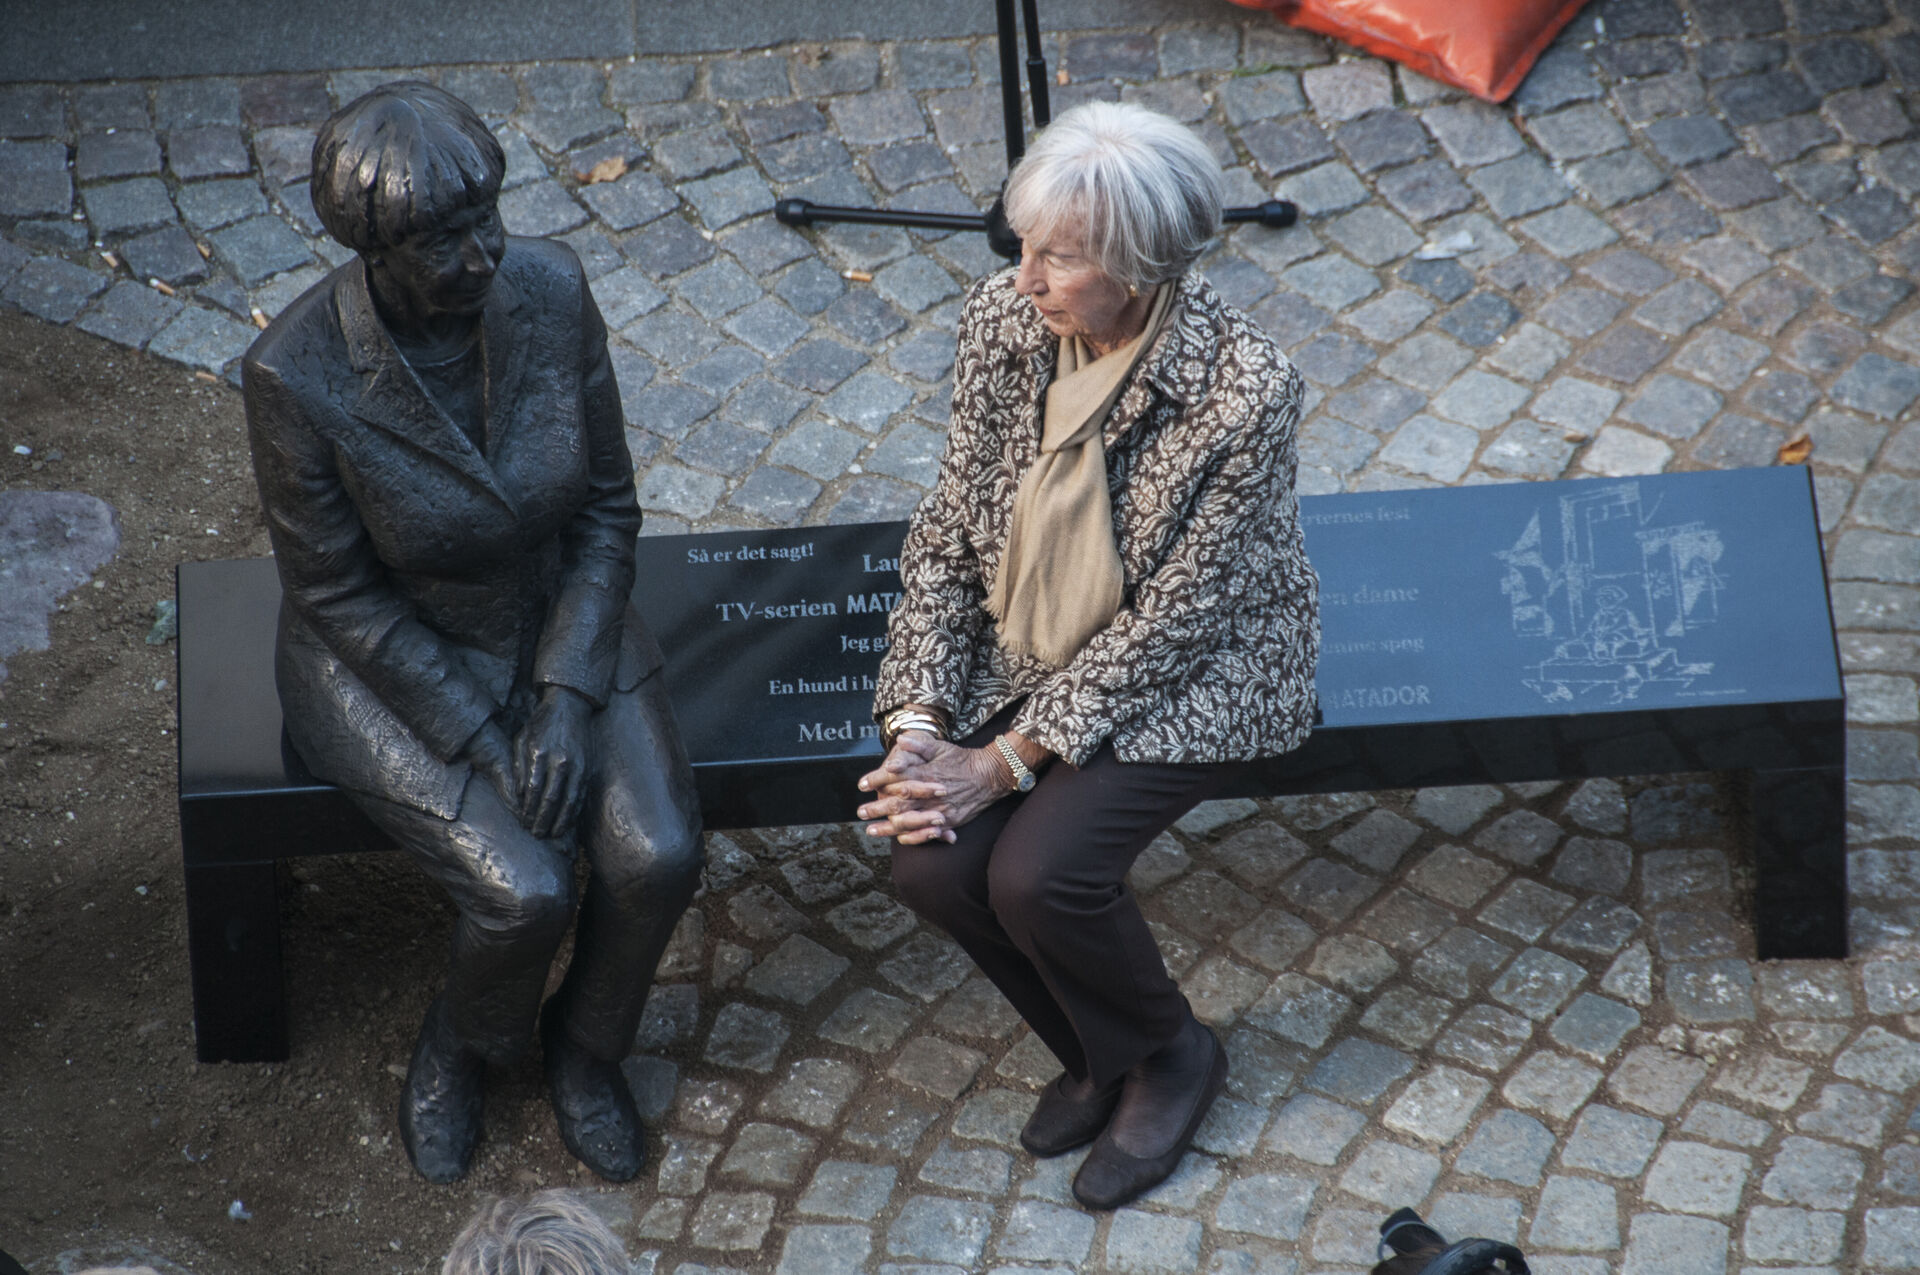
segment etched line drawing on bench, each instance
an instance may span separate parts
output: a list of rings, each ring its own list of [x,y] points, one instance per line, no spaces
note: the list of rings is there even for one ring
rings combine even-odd
[[[1508,597],[1512,629],[1518,637],[1554,640],[1552,655],[1533,665],[1523,683],[1551,704],[1583,699],[1610,704],[1639,699],[1645,689],[1657,686],[1678,697],[1713,674],[1714,662],[1687,661],[1673,640],[1718,621],[1720,593],[1729,583],[1716,569],[1725,547],[1718,532],[1699,521],[1654,526],[1659,506],[1644,507],[1638,482],[1624,482],[1559,497],[1560,564],[1546,562],[1541,511],[1536,511],[1512,547],[1492,554],[1505,565],[1500,590]]]

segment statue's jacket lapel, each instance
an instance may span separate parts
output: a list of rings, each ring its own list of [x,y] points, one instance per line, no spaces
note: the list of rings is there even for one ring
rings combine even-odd
[[[335,293],[339,319],[354,372],[363,378],[363,388],[351,410],[352,418],[382,432],[407,449],[437,461],[498,502],[509,517],[517,514],[517,502],[503,485],[491,462],[430,397],[375,314],[363,271],[350,271]],[[519,294],[504,277],[493,287],[484,316],[483,354],[488,380],[485,439],[494,455],[501,454],[526,358],[525,326]]]

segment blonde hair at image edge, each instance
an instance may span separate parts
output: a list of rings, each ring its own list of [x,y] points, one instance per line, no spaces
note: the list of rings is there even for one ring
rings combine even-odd
[[[1175,120],[1135,104],[1091,102],[1065,112],[1040,133],[1009,179],[1005,195],[1005,210],[1015,233],[1046,245],[1061,231],[1085,241],[1077,244],[1105,277],[1140,291],[1182,275],[1206,249],[1220,229],[1223,180],[1218,160],[1197,134]]]
[[[481,1206],[456,1239],[441,1268],[441,1275],[628,1275],[632,1265],[621,1242],[604,1221],[576,1197],[563,1189],[541,1191],[525,1199],[497,1199]]]

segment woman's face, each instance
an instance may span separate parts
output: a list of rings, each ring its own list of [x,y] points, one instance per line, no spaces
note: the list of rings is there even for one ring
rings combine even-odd
[[[462,209],[439,227],[416,233],[379,253],[381,266],[391,281],[405,292],[415,312],[424,315],[473,315],[484,309],[490,286],[504,250],[505,233],[494,203]]]
[[[1100,344],[1111,344],[1118,335],[1121,315],[1132,299],[1126,287],[1103,274],[1084,252],[1077,235],[1058,230],[1043,241],[1025,241],[1015,284],[1016,292],[1030,298],[1050,332],[1061,338],[1079,337]]]

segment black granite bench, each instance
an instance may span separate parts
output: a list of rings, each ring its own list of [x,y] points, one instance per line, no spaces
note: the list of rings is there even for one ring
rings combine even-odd
[[[1795,468],[1316,497],[1302,502],[1310,553],[1321,575],[1325,630],[1319,683],[1324,723],[1300,751],[1256,766],[1241,787],[1252,796],[1702,771],[1747,772],[1759,956],[1821,959],[1845,955],[1844,734],[1841,683],[1808,472]],[[637,599],[668,653],[670,684],[711,829],[850,820],[855,781],[880,751],[868,714],[870,683],[898,586],[899,523],[641,539]],[[312,778],[284,743],[271,667],[279,588],[271,560],[185,564],[178,570],[181,822],[198,1049],[201,1060],[277,1060],[289,1054],[279,938],[278,864],[291,857],[385,848],[382,839],[337,790]]]

